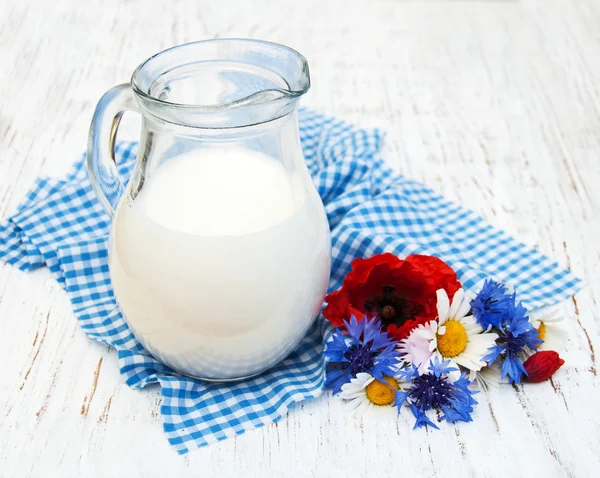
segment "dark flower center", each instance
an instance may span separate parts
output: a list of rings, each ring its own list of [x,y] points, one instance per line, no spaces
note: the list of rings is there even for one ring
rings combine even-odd
[[[505,347],[507,356],[512,359],[518,357],[519,353],[524,350],[525,346],[527,345],[527,341],[525,337],[521,335],[515,337],[509,330],[504,338]]]
[[[495,316],[499,316],[503,310],[499,309],[500,302],[497,298],[493,297],[488,297],[483,300],[482,312],[488,314]]]
[[[386,320],[390,320],[394,318],[396,314],[396,312],[395,308],[391,305],[387,305],[382,308],[380,313],[381,317],[385,319]]]
[[[360,345],[352,344],[344,354],[344,358],[346,358],[349,362],[342,362],[342,368],[350,370],[352,376],[356,376],[357,373],[364,372],[369,372],[373,369],[374,363],[374,357],[378,354],[372,351],[370,345]]]
[[[421,308],[396,291],[395,287],[390,285],[383,286],[380,294],[373,294],[365,302],[363,306],[365,311],[370,312],[375,312],[380,319],[384,328],[390,325],[402,326],[408,320],[419,314]]]
[[[484,308],[487,312],[488,311],[498,302],[495,298],[491,297],[488,297],[484,299]]]
[[[443,407],[447,407],[451,404],[453,387],[448,381],[446,377],[437,377],[433,374],[424,374],[413,379],[412,386],[410,393],[410,397],[415,405],[422,410],[435,409],[439,410]]]

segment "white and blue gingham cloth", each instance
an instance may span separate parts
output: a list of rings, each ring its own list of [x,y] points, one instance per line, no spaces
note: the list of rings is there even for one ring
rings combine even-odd
[[[110,220],[94,196],[82,158],[64,180],[39,178],[14,216],[0,226],[0,258],[26,271],[46,265],[68,293],[77,319],[88,336],[117,349],[121,373],[128,386],[140,387],[159,382],[163,399],[161,409],[165,432],[171,445],[180,453],[186,453],[190,447],[206,445],[278,420],[295,403],[321,394],[324,382],[323,339],[327,328],[320,317],[295,352],[278,365],[260,376],[232,384],[205,383],[179,375],[151,357],[134,337],[118,309],[110,284],[107,259],[107,242]],[[436,255],[451,265],[466,288],[472,288],[487,276],[515,284],[527,307],[535,307],[555,303],[572,295],[579,287],[579,279],[546,257],[487,224],[473,213],[446,200],[422,184],[408,179],[394,172],[378,157],[381,135],[380,131],[358,129],[347,123],[306,110],[300,110],[301,141],[308,167],[326,208],[332,232],[333,260],[329,291],[338,289],[354,258],[389,252],[404,257],[413,253]],[[125,179],[132,168],[137,148],[136,143],[120,143],[116,152],[120,172]]]

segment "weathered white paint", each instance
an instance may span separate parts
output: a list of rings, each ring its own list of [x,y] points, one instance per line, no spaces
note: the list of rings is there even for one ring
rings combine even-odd
[[[282,476],[596,476],[600,460],[600,380],[598,375],[600,279],[599,224],[600,144],[600,1],[461,1],[282,2],[182,1],[56,0],[44,2],[0,2],[0,218],[12,212],[38,174],[61,174],[84,147],[94,104],[107,88],[127,80],[137,64],[151,54],[174,44],[203,38],[244,36],[273,40],[295,47],[309,58],[314,86],[306,104],[365,126],[379,125],[388,131],[386,158],[406,174],[423,181],[567,265],[591,285],[565,306],[572,330],[564,356],[568,362],[550,383],[481,394],[475,423],[411,432],[412,421],[382,422],[349,419],[337,400],[324,397],[297,407],[280,423],[181,457],[170,449],[161,431],[158,390],[134,391],[121,384],[114,352],[87,339],[77,326],[66,297],[45,269],[29,275],[0,263],[0,361],[3,379],[0,394],[0,476]]]

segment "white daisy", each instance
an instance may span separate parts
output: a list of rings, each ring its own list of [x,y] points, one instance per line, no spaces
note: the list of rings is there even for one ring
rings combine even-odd
[[[470,310],[470,300],[466,297],[463,289],[459,289],[454,296],[451,305],[445,289],[438,289],[437,294],[438,328],[435,339],[436,340],[435,349],[440,358],[451,361],[453,365],[459,365],[471,371],[471,378],[475,378],[475,373],[487,364],[483,359],[489,352],[490,347],[494,346],[499,335],[492,333],[486,333],[472,315],[466,315]]]
[[[470,300],[466,297],[463,289],[459,289],[455,294],[451,305],[446,290],[441,289],[437,290],[437,300],[438,320],[416,328],[407,339],[402,340],[398,348],[404,355],[404,361],[410,361],[419,367],[421,374],[428,369],[431,358],[436,355],[442,360],[449,360],[457,370],[459,365],[469,370],[471,380],[475,379],[477,371],[481,370],[487,364],[483,359],[489,352],[489,348],[495,345],[498,335],[494,333],[486,333],[472,315],[466,315],[470,309]],[[450,374],[455,378],[459,375],[458,371]]]
[[[563,350],[567,339],[568,331],[564,324],[564,318],[557,307],[543,307],[530,312],[530,322],[534,328],[538,331],[538,336],[545,342],[538,346],[538,350],[551,350],[558,351]]]
[[[396,414],[397,412],[395,408],[391,406],[394,402],[396,390],[400,387],[397,378],[385,377],[386,385],[367,373],[359,373],[350,382],[343,385],[339,396],[347,402],[347,406],[349,411],[356,415],[360,415],[364,413],[368,410],[379,409],[385,410],[386,412]]]

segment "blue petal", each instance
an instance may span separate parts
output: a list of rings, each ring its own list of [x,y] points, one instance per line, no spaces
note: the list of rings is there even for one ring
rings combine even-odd
[[[496,361],[498,357],[505,349],[505,347],[501,345],[494,345],[487,350],[491,351],[486,355],[483,358],[484,361],[490,363],[490,364]]]
[[[379,330],[377,334],[374,334],[372,341],[372,349],[382,349],[391,347],[393,349],[395,348],[396,344],[386,333]]]
[[[333,394],[335,395],[339,393],[343,385],[350,382],[351,378],[350,373],[346,370],[327,370],[326,374],[326,378],[325,387],[333,389]]]
[[[349,321],[344,321],[347,330],[354,343],[366,345],[370,343],[371,348],[375,351],[388,348],[395,348],[395,343],[387,334],[381,330],[381,322],[376,318],[372,318],[370,319],[365,316],[361,321],[357,321],[356,317],[352,316]]]
[[[473,421],[471,415],[474,410],[470,407],[463,409],[456,409],[449,407],[442,407],[443,414],[439,419],[444,420],[450,423],[454,423],[458,421],[469,422]]]
[[[523,365],[521,361],[518,357],[512,357],[507,355],[504,360],[502,364],[502,377],[503,381],[508,375],[510,383],[521,383],[521,376],[526,373]]]
[[[471,413],[473,412],[473,405],[478,403],[472,396],[479,392],[473,391],[468,387],[473,383],[467,379],[465,373],[463,372],[460,378],[453,383],[453,390],[451,394],[452,399],[451,400],[450,406],[441,408],[445,415],[441,418],[449,422],[463,421],[468,422],[472,421]]]
[[[367,344],[367,343],[371,342],[379,335],[381,335],[381,327],[379,321],[375,318],[369,319],[365,316],[361,322],[363,333],[363,343]]]
[[[450,360],[444,361],[442,363],[437,355],[430,362],[428,369],[432,371],[438,379],[441,375],[449,373],[458,370],[456,367],[452,367]]]
[[[471,403],[478,403],[471,397],[476,394],[480,391],[474,391],[469,388],[473,382],[467,379],[465,372],[463,372],[458,380],[454,381],[453,386],[457,392],[461,392],[464,393],[470,397]]]
[[[429,425],[436,429],[440,428],[432,422],[427,416],[425,412],[413,404],[411,402],[410,407],[412,412],[416,419],[415,424],[413,428],[414,429],[425,426],[425,425]]]
[[[348,350],[347,338],[341,331],[337,330],[332,334],[330,339],[325,343],[325,349],[323,353],[326,358],[333,362],[340,361],[342,360],[344,355]]]
[[[543,343],[543,340],[539,338],[539,334],[537,330],[532,327],[532,329],[526,332],[521,335],[525,342],[527,347],[532,351],[536,351],[539,345]]]
[[[407,382],[409,382],[414,378],[418,377],[420,375],[417,367],[413,364],[409,365],[411,366],[405,368],[398,371],[397,374],[399,377]]]
[[[489,326],[501,328],[503,319],[506,315],[506,313],[512,299],[508,292],[507,288],[502,284],[488,278],[484,283],[482,289],[476,297],[471,303],[473,314],[481,326],[486,330]]]
[[[511,299],[502,324],[502,328],[510,331],[515,338],[522,334],[534,330],[529,320],[526,309],[522,304],[522,302],[516,303],[516,293],[513,293],[510,297]]]
[[[398,391],[396,391],[393,406],[395,406],[398,408],[398,412],[400,415],[401,408],[410,394],[410,392]]]
[[[396,366],[390,364],[386,361],[382,362],[376,362],[370,372],[370,374],[381,381],[382,381],[384,376],[392,377],[396,375],[398,371]]]
[[[468,422],[473,421],[469,413],[465,413],[454,409],[449,407],[443,407],[442,411],[443,411],[444,415],[440,418],[450,423],[454,423],[458,421],[463,421]]]
[[[351,316],[350,321],[343,321],[350,336],[354,340],[355,344],[360,342],[363,329],[361,325],[362,321],[359,323],[355,316]]]

